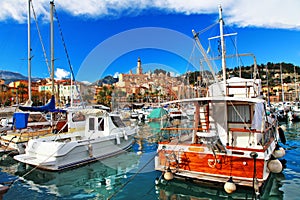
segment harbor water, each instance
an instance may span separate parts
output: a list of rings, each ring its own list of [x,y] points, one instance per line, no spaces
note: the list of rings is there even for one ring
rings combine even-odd
[[[7,193],[3,197],[4,200],[11,200],[20,199],[24,200],[41,199],[47,200],[58,199],[139,199],[147,200],[160,199],[164,200],[211,199],[253,199],[254,195],[251,189],[243,188],[239,188],[232,194],[227,194],[224,190],[222,185],[208,183],[196,183],[189,180],[172,180],[168,182],[164,181],[156,186],[155,181],[161,173],[154,170],[154,158],[156,154],[157,141],[165,136],[160,133],[160,128],[163,124],[159,122],[146,123],[139,124],[139,131],[133,146],[129,151],[119,155],[92,163],[76,168],[58,172],[52,172],[44,171],[16,162],[9,156],[2,156],[0,163],[1,172],[0,177],[3,182],[7,182],[14,181]],[[259,199],[283,199],[288,200],[295,199],[299,199],[300,191],[300,123],[288,123],[282,125],[286,127],[285,133],[287,141],[286,145],[282,145],[286,150],[286,154],[281,160],[285,169],[279,174],[272,174],[265,185]],[[186,120],[180,123],[188,124]]]

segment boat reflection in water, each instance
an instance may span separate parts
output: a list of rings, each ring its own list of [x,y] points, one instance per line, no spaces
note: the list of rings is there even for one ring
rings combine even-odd
[[[200,182],[184,181],[176,179],[171,180],[173,181],[163,181],[156,186],[156,190],[159,195],[160,200],[179,200],[186,199],[184,200],[211,199],[256,199],[251,188],[243,187],[238,188],[234,193],[230,194],[227,193],[223,190],[222,185],[215,184],[208,182]],[[282,186],[281,181],[285,179],[284,173],[275,174],[271,173],[267,181],[263,187],[262,191],[259,198],[260,200],[275,199],[283,199],[283,192],[278,189]]]
[[[11,166],[6,169],[11,171],[7,173],[12,173],[12,168],[16,169],[15,174],[20,177],[21,184],[25,184],[37,191],[63,198],[87,198],[106,199],[118,192],[127,181],[137,168],[139,161],[139,156],[134,152],[125,152],[117,156],[112,157],[93,163],[77,168],[66,170],[59,172],[44,171],[42,170],[36,169],[22,163],[16,163],[15,166]],[[5,167],[3,168],[5,172]]]

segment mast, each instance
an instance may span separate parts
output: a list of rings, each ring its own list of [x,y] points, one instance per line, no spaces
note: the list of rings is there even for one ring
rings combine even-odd
[[[294,78],[295,82],[294,80],[295,84],[295,92],[296,94],[295,101],[298,101],[298,94],[297,81],[296,67],[295,65],[294,68]]]
[[[71,103],[70,101],[70,106],[73,107],[73,75],[71,72],[71,84],[70,97],[71,97],[70,99]]]
[[[31,102],[32,97],[31,92],[31,7],[30,9],[31,5],[31,0],[28,0],[28,14],[27,18],[28,32],[28,102]]]
[[[53,96],[55,91],[54,88],[54,33],[53,18],[54,2],[52,1],[50,1],[50,40],[51,56],[51,72],[52,88],[52,94]]]
[[[225,96],[227,95],[226,86],[226,59],[225,44],[223,30],[223,24],[224,22],[222,16],[222,8],[220,4],[219,7],[219,16],[220,32],[221,45],[222,64],[223,76],[224,88],[224,92]]]
[[[51,62],[51,72],[52,90],[52,96],[54,96],[55,98],[54,82],[54,33],[53,18],[54,2],[52,1],[50,1],[50,42]],[[55,114],[51,113],[51,128],[53,132],[54,115]]]
[[[266,65],[266,73],[267,87],[267,93],[268,105],[270,105],[270,100],[269,91],[270,93],[269,88],[269,77],[268,79],[269,74],[268,69],[268,65]]]
[[[281,82],[282,96],[282,102],[284,102],[284,89],[283,85],[282,72],[282,65],[280,62],[280,74]]]

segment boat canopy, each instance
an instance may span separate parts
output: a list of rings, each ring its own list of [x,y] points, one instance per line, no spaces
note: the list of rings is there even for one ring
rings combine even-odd
[[[222,101],[225,102],[234,102],[238,101],[242,102],[257,103],[264,102],[266,101],[262,98],[253,98],[237,97],[219,96],[215,97],[203,97],[195,98],[183,99],[175,100],[167,102],[162,103],[162,105],[168,104],[183,103],[191,103],[205,101],[218,102]]]
[[[44,113],[51,112],[66,112],[66,110],[58,109],[55,108],[55,98],[53,94],[50,100],[46,105],[42,106],[35,107],[19,106],[19,109],[23,111],[29,111],[44,112]]]
[[[164,108],[156,108],[152,110],[152,111],[148,116],[148,118],[153,119],[158,119],[165,115],[169,114],[168,113]]]

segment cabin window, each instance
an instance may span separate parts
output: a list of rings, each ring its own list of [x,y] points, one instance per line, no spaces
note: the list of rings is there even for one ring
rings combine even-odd
[[[89,130],[95,130],[94,122],[94,118],[89,118]]]
[[[111,116],[112,121],[115,126],[118,127],[125,127],[125,125],[119,116]]]
[[[250,106],[248,105],[234,105],[236,106],[229,105],[227,109],[228,117],[228,121],[231,122],[235,123],[236,122],[246,123],[250,123]]]
[[[102,118],[98,118],[98,131],[104,131],[104,119]]]
[[[74,122],[85,121],[85,115],[80,112],[76,112],[78,113],[73,113],[72,116],[72,121]]]

